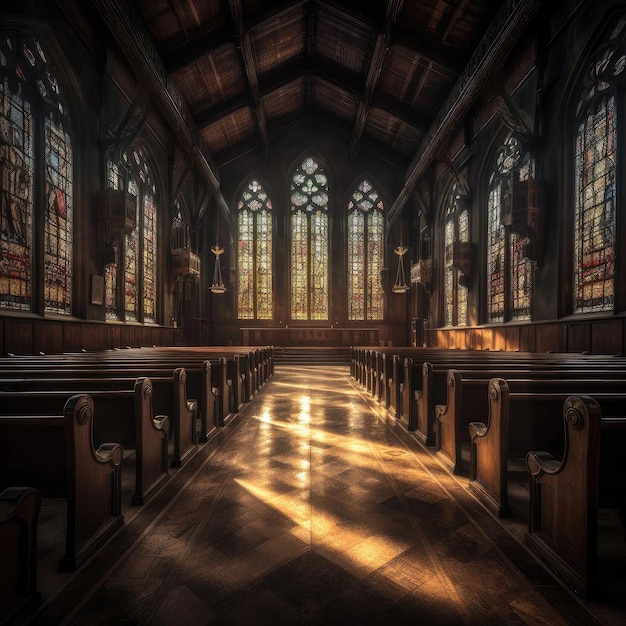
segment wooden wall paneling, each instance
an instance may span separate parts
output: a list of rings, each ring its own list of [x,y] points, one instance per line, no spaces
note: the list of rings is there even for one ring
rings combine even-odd
[[[613,320],[599,321],[593,324],[591,328],[591,349],[592,353],[601,354],[614,354],[623,352],[624,319],[615,319]]]
[[[496,351],[502,351],[506,350],[506,328],[503,327],[493,328],[493,344],[492,349]]]
[[[69,322],[64,322],[62,331],[63,337],[63,341],[62,352],[80,352],[83,347],[83,323]]]
[[[520,351],[520,326],[511,326],[506,328],[505,332],[506,334],[506,351]]]
[[[520,345],[519,349],[522,351],[531,352],[536,352],[536,326],[531,324],[520,326]]]
[[[569,323],[564,326],[566,334],[566,339],[565,350],[568,352],[586,352],[591,351],[591,326],[589,321],[583,321],[585,322],[573,323]]]
[[[0,355],[6,355],[5,344],[5,326],[4,319],[0,319]]]
[[[33,324],[34,320],[27,320],[11,319],[7,318],[5,321],[5,341],[6,353],[10,353],[20,355],[32,355],[34,352],[34,337]]]
[[[103,350],[111,347],[108,336],[107,328],[106,324],[83,324],[83,348],[88,351],[94,351]]]
[[[33,326],[34,336],[34,353],[42,352],[46,354],[61,354],[64,350],[64,330],[65,322],[47,320],[36,320]]]
[[[541,324],[536,326],[536,352],[564,352],[563,332],[561,324]]]

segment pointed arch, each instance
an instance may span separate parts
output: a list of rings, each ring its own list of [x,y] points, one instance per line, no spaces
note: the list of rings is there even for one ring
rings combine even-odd
[[[155,323],[157,316],[157,259],[158,215],[156,199],[156,183],[154,177],[154,169],[151,165],[145,148],[139,144],[135,144],[124,153],[119,164],[108,160],[106,178],[109,188],[128,191],[135,199],[136,212],[135,227],[113,242],[113,258],[105,270],[105,298],[106,318],[110,320],[121,320],[131,322]]]
[[[267,320],[273,319],[273,221],[272,202],[266,187],[257,176],[252,176],[244,186],[239,196],[237,207],[238,246],[237,253],[237,307],[239,319],[252,319]]]
[[[469,211],[467,207],[466,190],[460,183],[454,181],[448,193],[445,206],[444,239],[446,262],[446,267],[444,271],[444,326],[465,326],[468,322],[468,289],[461,275],[460,270],[451,264],[453,247],[459,242],[466,243],[470,241],[469,234]]]
[[[530,241],[529,237],[505,229],[502,220],[504,211],[510,211],[514,185],[535,178],[535,161],[532,154],[515,135],[509,134],[504,140],[497,151],[489,177],[487,205],[487,255],[487,322],[502,322],[510,320],[530,320],[532,313],[532,298],[534,290],[534,276],[535,262],[527,257]]]
[[[621,191],[618,184],[617,163],[624,93],[624,82],[626,75],[626,14],[611,15],[610,29],[592,53],[576,86],[575,117],[573,163],[573,210],[571,227],[573,232],[573,270],[572,309],[574,313],[611,312],[616,309],[616,277],[619,270],[617,260],[617,242],[621,239],[617,235],[618,223],[616,209]]]
[[[72,313],[73,289],[73,248],[74,226],[73,189],[74,169],[71,128],[67,100],[61,78],[50,58],[50,52],[39,35],[26,30],[6,29],[0,37],[0,306],[9,309],[66,315]],[[34,255],[34,241],[43,241],[43,254]],[[38,205],[44,206],[41,214],[33,208]]]
[[[329,177],[320,161],[312,156],[304,156],[293,170],[290,179],[290,224],[291,228],[290,245],[290,315],[292,320],[328,320],[329,313]]]
[[[370,177],[364,176],[355,185],[347,205],[347,226],[348,320],[380,320],[384,319],[384,294],[380,275],[384,265],[385,218],[384,213],[385,206],[378,187]]]

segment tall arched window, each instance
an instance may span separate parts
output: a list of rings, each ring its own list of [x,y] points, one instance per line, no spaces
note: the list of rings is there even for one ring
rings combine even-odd
[[[237,257],[238,281],[238,319],[273,319],[272,244],[272,203],[267,193],[256,179],[252,179],[247,184],[240,197],[238,204],[238,253]]]
[[[512,211],[513,191],[516,184],[534,179],[535,173],[534,161],[516,137],[511,136],[504,143],[497,155],[495,168],[490,178],[488,202],[487,247],[487,278],[488,322],[502,322],[506,320],[529,320],[531,315],[534,263],[526,255],[530,242],[529,238],[512,231],[507,231],[502,223],[504,212]]]
[[[291,205],[291,288],[290,292],[291,310],[291,320],[327,320],[329,316],[328,267],[329,233],[328,202],[328,176],[315,160],[309,157],[304,159],[295,171],[292,178],[290,195]]]
[[[156,319],[156,281],[157,219],[155,201],[156,190],[151,171],[143,151],[140,147],[134,147],[124,154],[121,164],[117,164],[109,161],[107,165],[107,183],[110,188],[120,190],[124,189],[136,198],[136,228],[113,241],[114,259],[106,266],[105,277],[106,299],[106,318],[112,320],[123,319],[124,321],[154,323]]]
[[[609,35],[608,39],[596,54],[589,67],[578,104],[576,119],[573,234],[574,232],[574,275],[573,304],[574,312],[612,311],[615,303],[616,183],[616,152],[618,140],[618,100],[617,85],[624,79],[626,64],[626,17],[622,17]]]
[[[347,251],[348,267],[348,320],[382,320],[384,311],[384,294],[381,281],[381,273],[384,263],[384,205],[379,193],[368,179],[363,179],[354,191],[348,205],[348,226],[347,231],[348,247]]]
[[[67,106],[55,73],[39,40],[25,33],[5,32],[0,37],[0,201],[1,221],[0,244],[0,307],[44,313],[68,314],[72,312],[73,214],[73,159]],[[33,209],[39,206],[44,207],[41,213]],[[44,251],[38,256],[35,249]]]
[[[444,274],[445,312],[445,326],[463,326],[468,324],[468,290],[463,280],[460,270],[448,263]],[[446,255],[450,257],[455,244],[469,242],[469,213],[465,205],[465,193],[456,182],[452,188],[447,201],[445,228],[445,243]]]

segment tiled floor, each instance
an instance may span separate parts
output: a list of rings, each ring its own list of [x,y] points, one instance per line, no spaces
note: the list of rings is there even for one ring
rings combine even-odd
[[[518,526],[508,527],[493,517],[469,494],[463,481],[450,476],[433,456],[397,425],[350,380],[347,367],[308,367],[295,372],[278,366],[274,378],[215,439],[203,447],[145,507],[126,510],[126,525],[103,550],[74,575],[54,573],[52,553],[41,565],[43,606],[32,618],[31,624],[144,624],[193,626],[197,624],[382,624],[484,624],[626,624],[625,607],[594,606],[580,602],[551,578],[523,546]]]

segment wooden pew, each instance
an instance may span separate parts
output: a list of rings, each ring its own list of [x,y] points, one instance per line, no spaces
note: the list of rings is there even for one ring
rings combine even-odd
[[[469,489],[500,517],[509,517],[511,513],[508,497],[508,465],[510,457],[525,458],[528,451],[535,449],[549,450],[553,455],[561,455],[565,444],[562,421],[559,416],[562,405],[568,396],[581,387],[580,382],[563,381],[563,385],[556,385],[556,381],[534,381],[522,391],[510,392],[511,381],[495,378],[488,383],[489,414],[486,420],[469,423],[470,450]],[[587,381],[584,388],[590,391],[609,414],[616,414],[622,409],[624,400],[624,383],[601,381]]]
[[[197,449],[197,400],[187,399],[186,376],[185,368],[175,368],[170,376],[169,369],[161,371],[159,377],[159,370],[151,371],[150,380],[152,384],[152,401],[153,409],[156,414],[169,416],[170,431],[173,441],[172,467],[180,467],[184,460]],[[0,378],[0,391],[5,390],[44,391],[62,387],[76,392],[94,390],[123,390],[132,389],[137,372],[137,368],[119,369],[88,369],[78,368],[56,369],[52,372],[53,378],[49,369],[33,369],[19,372],[27,378]]]
[[[188,396],[196,399],[198,403],[198,413],[200,420],[200,441],[207,441],[214,432],[217,426],[223,423],[228,414],[223,412],[223,398],[227,393],[227,375],[221,370],[227,366],[225,361],[219,360],[213,363],[207,359],[194,361],[172,356],[165,361],[145,355],[140,358],[127,358],[120,360],[105,358],[100,355],[87,359],[79,355],[74,359],[62,354],[64,358],[57,360],[48,359],[41,361],[33,360],[26,363],[21,358],[18,365],[7,364],[0,358],[0,390],[10,386],[6,379],[18,377],[23,378],[73,376],[82,378],[106,376],[116,378],[145,376],[155,380],[168,374],[172,375],[176,367],[185,367]]]
[[[19,612],[40,602],[40,595],[37,589],[37,526],[41,503],[41,495],[36,489],[23,487],[6,488],[0,495],[0,623],[7,624],[12,622]]]
[[[531,477],[530,504],[531,511],[527,543],[543,562],[584,598],[594,598],[598,592],[598,538],[597,515],[598,508],[620,508],[622,525],[626,528],[626,467],[624,463],[624,451],[626,447],[626,417],[604,417],[599,404],[591,396],[570,396],[563,405],[566,445],[561,461],[544,451],[530,451],[527,456],[527,466]]]
[[[131,502],[134,506],[144,504],[151,494],[169,478],[168,465],[168,436],[169,418],[165,415],[154,416],[152,408],[153,384],[149,378],[140,378],[135,381],[132,389],[108,389],[117,386],[109,380],[83,379],[47,379],[40,381],[34,390],[6,391],[0,392],[0,414],[10,415],[50,413],[61,414],[67,398],[77,392],[90,395],[94,404],[94,420],[93,429],[94,445],[98,446],[109,441],[117,442],[126,450],[135,450],[135,486]],[[123,386],[127,381],[123,380],[118,383]]]
[[[67,500],[65,552],[59,564],[62,571],[74,570],[114,533],[124,522],[121,512],[121,472],[123,449],[118,443],[107,443],[94,450],[92,433],[94,409],[92,399],[87,394],[78,394],[68,398],[63,415],[0,416],[0,489],[13,485],[32,485],[45,497],[59,497]]]
[[[416,437],[426,446],[436,446],[437,405],[448,403],[449,388],[447,376],[449,369],[455,369],[461,372],[463,379],[472,378],[481,378],[487,381],[493,377],[516,378],[556,378],[585,380],[601,376],[606,379],[626,381],[626,363],[620,360],[620,364],[586,363],[568,359],[565,363],[544,359],[514,360],[505,356],[500,359],[492,358],[473,362],[467,361],[456,364],[446,361],[438,363],[424,362],[421,368],[421,382],[414,362],[410,374],[407,365],[405,372],[413,389],[413,407],[409,407],[408,419],[402,421],[408,430],[415,430]],[[484,400],[484,394],[472,401],[480,403]],[[407,398],[403,398],[403,406],[406,406]]]

